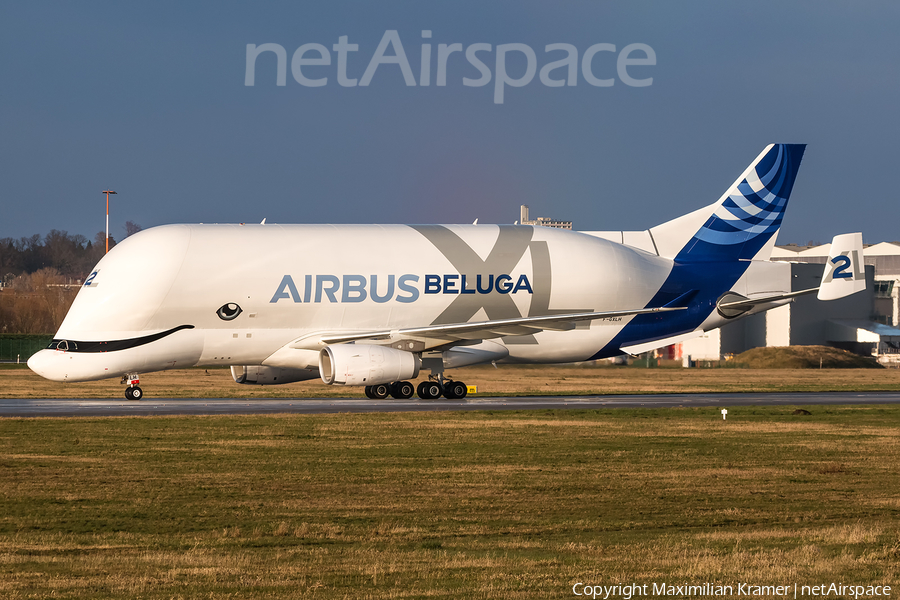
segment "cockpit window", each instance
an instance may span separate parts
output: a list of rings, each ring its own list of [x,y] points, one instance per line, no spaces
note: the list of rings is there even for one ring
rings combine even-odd
[[[69,340],[65,340],[53,339],[47,347],[49,349],[63,351],[78,351],[78,343],[74,341]]]

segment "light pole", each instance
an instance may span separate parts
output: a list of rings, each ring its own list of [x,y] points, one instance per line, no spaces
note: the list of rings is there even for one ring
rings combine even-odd
[[[105,238],[106,246],[106,253],[108,253],[109,247],[109,200],[109,194],[116,194],[116,192],[111,190],[106,190],[101,193],[106,194],[106,240]]]

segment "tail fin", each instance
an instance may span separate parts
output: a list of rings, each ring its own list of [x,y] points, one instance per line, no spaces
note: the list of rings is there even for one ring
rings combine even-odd
[[[717,202],[708,206],[653,228],[650,232],[660,254],[680,262],[758,260],[768,259],[785,211],[805,148],[805,144],[774,144],[766,147]]]
[[[863,261],[862,233],[836,235],[832,242],[823,280],[818,292],[818,300],[831,300],[843,297],[866,289],[865,271]]]

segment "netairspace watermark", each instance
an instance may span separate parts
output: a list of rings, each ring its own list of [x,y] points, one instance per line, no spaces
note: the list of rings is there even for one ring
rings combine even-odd
[[[622,584],[608,585],[584,583],[579,581],[572,588],[572,594],[597,600],[601,598],[605,600],[630,600],[634,598],[675,596],[682,598],[686,596],[715,597],[735,596],[742,598],[751,598],[755,596],[782,596],[786,598],[886,598],[891,596],[891,585],[855,585],[840,583],[822,583],[811,585],[801,585],[796,583],[781,585],[757,585],[750,583],[721,584],[717,583],[702,583],[696,584],[684,583],[674,584],[666,583]]]
[[[432,66],[435,72],[434,85],[439,87],[448,86],[448,64],[461,65],[471,74],[479,73],[477,78],[463,77],[453,82],[469,87],[482,87],[494,82],[494,104],[503,104],[507,86],[518,88],[531,84],[537,74],[541,84],[553,88],[578,85],[579,75],[587,84],[597,87],[613,87],[617,80],[630,87],[646,87],[652,85],[654,78],[646,76],[648,67],[657,65],[655,50],[645,43],[631,43],[619,49],[612,43],[595,43],[580,53],[576,46],[566,43],[546,44],[540,62],[535,50],[525,43],[510,43],[493,45],[489,43],[474,43],[465,47],[460,43],[439,43],[435,50],[432,43],[422,42],[419,55],[417,80],[398,31],[387,29],[369,60],[351,54],[360,51],[359,44],[349,44],[349,36],[340,36],[331,49],[319,43],[303,43],[293,52],[290,63],[291,74],[296,82],[305,87],[321,87],[329,84],[332,74],[340,87],[370,86],[380,67],[399,69],[407,87],[432,86]],[[287,86],[288,51],[278,43],[246,44],[245,86],[255,86],[257,61],[264,55],[263,61],[271,61],[270,54],[276,58],[275,86]],[[507,61],[511,58],[519,65],[524,57],[525,65],[524,73],[507,71]],[[349,72],[357,73],[364,60],[367,64],[361,78],[350,78]],[[432,38],[432,30],[423,30],[420,36],[428,41]]]
[[[686,597],[690,596],[707,597],[762,597],[781,596],[787,598],[803,598],[808,597],[825,598],[829,597],[854,598],[883,598],[891,596],[891,586],[879,585],[866,585],[835,583],[822,583],[811,585],[790,584],[780,585],[759,585],[748,583],[722,584],[707,583],[697,584],[671,584],[667,583],[602,585],[577,582],[572,587],[573,596],[607,600],[628,600],[645,597]]]

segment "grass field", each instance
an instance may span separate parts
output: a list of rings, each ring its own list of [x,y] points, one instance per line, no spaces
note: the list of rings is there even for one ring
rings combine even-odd
[[[478,395],[590,394],[797,391],[900,391],[900,369],[760,369],[726,368],[698,369],[563,365],[552,366],[502,365],[498,368],[482,366],[447,371],[447,376],[478,386]],[[330,397],[363,396],[361,389],[327,386],[319,380],[276,386],[251,386],[234,384],[228,369],[191,369],[141,374],[141,385],[147,398],[160,397]],[[61,384],[43,379],[21,365],[3,365],[0,369],[0,398],[123,398],[124,387],[117,379],[94,382]]]
[[[900,560],[900,407],[869,407],[808,407],[811,416],[792,415],[792,408],[731,408],[725,423],[715,409],[634,410],[204,417],[2,419],[0,427],[0,598],[569,598],[574,583],[768,584],[897,583]]]

